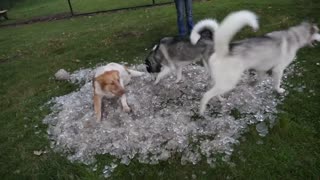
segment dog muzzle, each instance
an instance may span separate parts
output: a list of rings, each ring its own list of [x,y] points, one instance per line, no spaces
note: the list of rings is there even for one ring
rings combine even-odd
[[[320,34],[317,33],[313,35],[312,34],[310,46],[313,47],[318,44],[316,43],[319,42],[320,42]]]

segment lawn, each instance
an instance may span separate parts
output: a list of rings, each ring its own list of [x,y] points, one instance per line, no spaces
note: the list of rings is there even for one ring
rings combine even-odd
[[[47,127],[42,124],[42,120],[50,111],[42,106],[51,98],[74,91],[77,87],[66,82],[55,81],[52,76],[58,69],[63,68],[72,71],[82,68],[93,67],[98,63],[126,61],[133,64],[138,59],[141,64],[147,53],[145,49],[150,47],[162,37],[177,34],[175,9],[173,5],[159,7],[120,12],[111,14],[102,14],[90,17],[81,17],[57,21],[38,23],[30,25],[0,29],[0,99],[0,129],[0,176],[5,179],[103,179],[102,170],[105,164],[109,162],[111,158],[105,155],[97,157],[98,161],[98,171],[92,171],[92,166],[69,162],[63,155],[52,151],[46,134]],[[214,168],[207,165],[205,161],[195,165],[190,164],[180,165],[179,154],[167,161],[156,165],[142,164],[134,160],[129,166],[120,165],[112,175],[110,179],[190,179],[194,178],[199,179],[320,179],[320,112],[319,80],[320,45],[315,48],[305,48],[299,52],[296,62],[301,75],[293,74],[289,81],[293,86],[286,87],[289,93],[283,104],[278,107],[280,111],[277,124],[265,138],[259,137],[253,126],[248,132],[237,147],[231,159],[232,165],[222,162]],[[320,4],[318,0],[237,0],[212,0],[206,2],[194,3],[194,19],[198,20],[208,17],[213,17],[220,20],[231,11],[246,9],[254,11],[260,16],[260,29],[256,34],[246,31],[237,37],[241,38],[289,27],[309,18],[313,18],[320,25]],[[20,10],[37,7],[37,3],[16,6],[18,10],[12,9],[12,13],[16,11],[16,17],[28,17],[28,12]],[[32,154],[37,150],[47,150],[46,154],[39,156]],[[51,10],[43,10],[43,16],[56,12],[53,5]],[[302,91],[295,90],[302,86],[307,87]],[[88,4],[89,8],[95,9],[95,5]]]
[[[24,0],[19,2],[11,9],[9,9],[8,15],[11,20],[0,22],[0,23],[5,24],[11,23],[18,22],[29,19],[38,17],[45,16],[60,14],[70,14],[69,4],[67,0]],[[152,4],[153,0],[128,0],[124,1],[110,0],[71,0],[72,7],[75,14],[107,10],[130,7],[146,5]],[[159,4],[160,3],[170,2],[170,0],[155,0],[155,3]]]

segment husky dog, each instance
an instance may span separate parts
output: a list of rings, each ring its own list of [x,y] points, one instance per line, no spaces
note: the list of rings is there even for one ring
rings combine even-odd
[[[259,27],[256,15],[254,13],[247,11],[240,11],[231,14],[226,17],[215,32],[215,42],[214,40],[215,53],[211,55],[208,61],[214,86],[213,88],[206,92],[201,100],[200,107],[200,114],[204,113],[206,106],[210,99],[216,96],[218,97],[233,89],[241,78],[242,73],[246,70],[252,69],[257,71],[258,80],[264,76],[268,70],[271,70],[275,90],[279,93],[283,93],[286,89],[281,88],[280,85],[284,69],[292,62],[298,50],[303,47],[308,45],[312,45],[314,41],[320,41],[320,34],[318,34],[319,28],[315,25],[310,23],[304,22],[287,30],[271,32],[261,37],[258,37],[246,39],[229,44],[234,35],[242,28],[246,25],[251,26],[255,31]]]
[[[177,77],[176,82],[179,82],[182,78],[182,68],[187,65],[197,61],[203,60],[204,66],[207,66],[207,61],[213,52],[213,32],[217,29],[218,25],[216,21],[211,19],[206,19],[197,23],[194,27],[189,38],[184,39],[180,38],[172,37],[167,37],[160,40],[160,43],[155,46],[149,54],[145,61],[147,70],[150,73],[155,73],[160,72],[157,76],[156,80],[153,84],[158,84],[160,80],[168,75],[173,72],[175,72]]]

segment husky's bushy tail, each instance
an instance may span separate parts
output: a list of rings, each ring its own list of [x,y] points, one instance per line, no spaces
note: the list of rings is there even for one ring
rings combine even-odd
[[[204,30],[204,29],[208,29],[209,30],[213,33],[218,29],[218,23],[213,19],[206,19],[199,21],[193,28],[193,29],[190,35],[190,40],[192,44],[196,44],[199,40],[201,37],[200,32]]]
[[[229,44],[232,39],[237,32],[241,30],[245,25],[249,26],[255,30],[256,31],[259,27],[257,16],[252,12],[245,10],[240,11],[234,12],[228,15],[222,22],[219,27],[214,34],[214,42],[215,52],[217,56],[225,56],[229,51]]]

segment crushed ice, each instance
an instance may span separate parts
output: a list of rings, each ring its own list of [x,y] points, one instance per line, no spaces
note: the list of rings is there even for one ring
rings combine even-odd
[[[110,177],[112,173],[118,165],[114,163],[111,163],[110,166],[108,165],[105,166],[103,170],[103,174],[105,178],[106,178]]]
[[[217,154],[224,154],[222,161],[229,161],[234,145],[239,143],[241,135],[247,130],[248,125],[256,124],[256,129],[261,136],[265,136],[275,120],[277,111],[276,107],[285,97],[277,95],[271,88],[272,78],[268,77],[261,83],[254,86],[249,84],[256,76],[249,73],[245,74],[243,79],[233,91],[225,95],[225,101],[221,102],[215,99],[211,99],[204,117],[198,116],[199,100],[209,87],[209,78],[203,67],[196,65],[190,65],[184,69],[184,82],[174,83],[175,77],[167,78],[161,81],[159,85],[153,86],[154,75],[147,74],[141,77],[135,77],[127,87],[127,101],[133,112],[128,114],[123,112],[118,99],[104,99],[102,122],[99,124],[95,122],[92,97],[92,79],[94,71],[90,69],[80,70],[70,75],[70,82],[82,84],[79,90],[66,95],[54,98],[50,101],[52,113],[44,119],[44,123],[49,125],[48,131],[49,137],[52,141],[52,147],[57,151],[66,153],[70,161],[80,161],[86,164],[92,164],[95,160],[94,156],[100,154],[108,154],[118,158],[121,163],[128,165],[134,157],[142,163],[154,164],[168,159],[177,153],[181,154],[181,164],[191,163],[195,164],[203,159],[214,168]],[[104,168],[103,173],[107,178],[116,166],[112,164]],[[293,66],[287,69],[283,80],[287,79],[287,75],[293,72]],[[138,65],[130,67],[144,72],[144,65]]]

